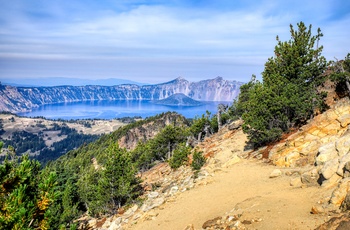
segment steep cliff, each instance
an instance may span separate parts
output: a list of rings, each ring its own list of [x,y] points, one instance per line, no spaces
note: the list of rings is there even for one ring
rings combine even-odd
[[[120,147],[125,148],[129,150],[133,150],[139,142],[144,142],[148,140],[153,138],[163,129],[168,125],[184,126],[188,126],[186,119],[182,116],[178,114],[172,112],[168,112],[157,117],[157,119],[148,121],[143,124],[130,129],[121,137],[117,140]]]
[[[143,86],[133,85],[101,86],[94,85],[84,86],[68,86],[46,87],[17,87],[0,85],[0,111],[19,112],[29,111],[34,108],[47,104],[51,104],[67,102],[89,101],[96,100],[159,100],[164,99],[176,93],[181,93],[195,100],[204,101],[232,101],[239,93],[239,88],[244,83],[233,81],[227,81],[220,77],[214,79],[195,82],[190,82],[182,78],[178,78],[172,81],[155,85],[147,85]]]

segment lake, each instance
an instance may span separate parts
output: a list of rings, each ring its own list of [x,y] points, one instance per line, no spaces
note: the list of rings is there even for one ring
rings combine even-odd
[[[217,110],[217,106],[221,103],[226,104],[230,104],[230,102],[204,102],[204,104],[200,106],[174,106],[158,105],[146,100],[121,100],[109,101],[94,101],[76,102],[47,105],[42,106],[30,112],[22,113],[17,114],[21,116],[32,117],[36,117],[40,116],[51,119],[63,119],[67,120],[72,119],[111,119],[116,118],[140,116],[143,118],[149,117],[158,114],[169,111],[174,111],[188,118],[193,118],[196,116],[200,116],[207,111],[211,112],[213,115]]]

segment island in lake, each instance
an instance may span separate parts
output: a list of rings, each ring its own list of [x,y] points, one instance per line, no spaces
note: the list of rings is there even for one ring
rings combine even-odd
[[[198,101],[191,98],[187,96],[182,93],[177,93],[165,98],[166,99],[152,101],[153,103],[161,105],[176,106],[198,106],[203,105],[203,102]]]

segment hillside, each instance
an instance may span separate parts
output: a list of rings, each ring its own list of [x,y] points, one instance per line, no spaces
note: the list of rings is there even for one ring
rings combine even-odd
[[[341,210],[347,210],[350,187],[348,185],[349,173],[338,174],[336,168],[342,168],[348,173],[347,161],[350,155],[350,133],[349,129],[350,99],[343,98],[325,113],[316,117],[299,131],[272,148],[262,148],[255,151],[245,150],[247,138],[239,126],[240,122],[227,125],[216,134],[206,139],[197,146],[208,159],[207,164],[202,168],[196,178],[186,165],[177,170],[171,170],[166,163],[159,164],[141,176],[149,189],[145,195],[145,200],[142,206],[134,205],[129,209],[108,218],[85,220],[96,229],[185,229],[189,230],[198,229],[313,229],[328,221],[321,229],[336,229],[337,217],[342,215]],[[313,139],[321,144],[315,148],[315,155],[311,150],[315,145],[309,142],[299,142],[312,130],[319,135]],[[310,151],[309,161],[304,160],[307,155],[294,153],[299,146],[308,147]],[[292,164],[281,164],[276,161],[276,151],[287,162],[300,162]],[[289,155],[285,155],[286,148],[294,148]],[[267,151],[271,152],[269,156],[265,155]],[[342,216],[342,220],[349,220]]]
[[[121,120],[116,119],[110,120],[72,120],[68,121],[60,120],[50,120],[42,118],[33,118],[21,117],[11,114],[2,113],[0,116],[0,141],[3,141],[6,148],[9,144],[14,147],[18,156],[26,153],[42,162],[43,163],[57,158],[69,151],[76,148],[85,143],[86,144],[90,142],[95,141],[103,134],[108,134],[127,124]],[[4,155],[0,154],[0,160]]]
[[[145,85],[141,86],[128,84],[113,86],[100,86],[96,85],[80,86],[67,86],[45,87],[17,87],[0,85],[0,111],[14,112],[13,113],[29,111],[42,105],[69,102],[104,100],[159,100],[164,99],[176,93],[182,93],[190,97],[195,100],[204,101],[231,101],[236,98],[239,93],[239,88],[243,83],[235,81],[229,81],[219,77],[218,78],[196,82],[190,82],[182,78],[178,78],[172,81],[155,85]]]

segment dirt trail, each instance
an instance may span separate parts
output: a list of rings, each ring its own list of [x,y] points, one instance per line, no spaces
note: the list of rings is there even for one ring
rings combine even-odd
[[[202,229],[203,223],[214,218],[231,216],[235,214],[241,214],[239,221],[249,223],[241,226],[247,229],[313,229],[328,220],[327,215],[315,215],[310,213],[312,207],[320,200],[329,195],[319,187],[294,187],[290,186],[291,177],[284,173],[280,176],[275,178],[269,178],[270,174],[277,167],[255,159],[248,159],[238,158],[236,154],[244,154],[244,149],[247,139],[242,130],[234,131],[222,130],[200,145],[205,154],[214,153],[212,161],[219,162],[214,164],[208,164],[206,168],[218,169],[214,176],[209,179],[213,182],[206,185],[197,186],[190,190],[179,194],[172,202],[167,202],[158,208],[154,210],[156,217],[152,220],[140,221],[130,228],[136,230],[182,230],[191,224],[197,229]],[[282,173],[293,169],[289,168],[281,169]]]
[[[165,230],[184,229],[188,224],[193,224],[195,229],[201,229],[204,222],[219,216],[223,216],[234,208],[244,210],[240,220],[260,220],[244,226],[248,229],[313,229],[317,226],[325,221],[326,216],[310,214],[311,207],[321,198],[320,189],[316,187],[300,188],[296,188],[289,185],[290,177],[286,176],[282,176],[270,179],[269,175],[276,167],[259,162],[255,160],[243,160],[238,163],[216,174],[213,182],[205,186],[198,187],[180,194],[173,202],[167,202],[156,211],[158,215],[155,219],[137,223],[132,229],[152,230],[159,229]]]

